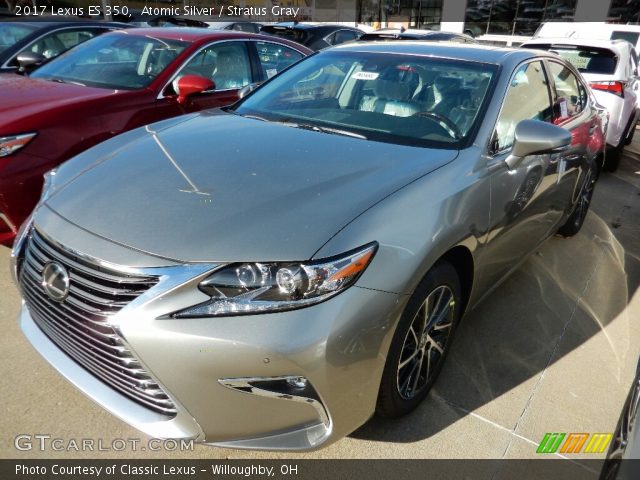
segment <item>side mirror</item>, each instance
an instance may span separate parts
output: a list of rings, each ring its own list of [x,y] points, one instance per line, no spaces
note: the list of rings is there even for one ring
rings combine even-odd
[[[523,120],[516,125],[514,142],[511,154],[504,160],[510,170],[517,167],[524,157],[531,155],[558,152],[566,149],[571,145],[572,137],[569,131],[561,127],[545,122],[534,120]]]
[[[178,96],[177,100],[179,104],[184,105],[189,97],[199,93],[215,89],[215,84],[212,80],[196,75],[189,75],[184,75],[173,81],[172,85]]]
[[[34,69],[42,64],[48,60],[44,55],[35,52],[29,51],[23,51],[17,55],[16,59],[19,65],[19,72],[28,72]]]
[[[243,87],[239,90],[237,94],[239,99],[241,99],[245,97],[260,86],[261,82],[254,82]]]

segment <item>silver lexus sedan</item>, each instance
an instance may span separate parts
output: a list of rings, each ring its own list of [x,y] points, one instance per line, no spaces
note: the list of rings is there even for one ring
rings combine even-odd
[[[130,131],[84,152],[47,175],[43,195],[31,219],[24,225],[12,252],[14,274],[24,300],[19,320],[29,341],[57,370],[97,403],[131,425],[154,437],[191,439],[225,447],[294,450],[319,448],[350,433],[376,413],[389,418],[405,414],[420,404],[436,380],[461,317],[493,289],[551,234],[577,234],[587,213],[603,151],[603,126],[583,79],[571,65],[552,53],[442,44],[379,42],[340,46],[309,57],[260,86],[231,108],[190,114]]]

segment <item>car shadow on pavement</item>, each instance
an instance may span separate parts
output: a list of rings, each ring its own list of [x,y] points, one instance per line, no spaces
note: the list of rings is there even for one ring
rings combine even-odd
[[[630,154],[616,174],[603,174],[598,182],[591,210],[580,233],[571,239],[553,237],[546,242],[503,284],[464,319],[458,331],[449,356],[440,376],[426,401],[406,417],[390,420],[375,417],[352,434],[352,438],[384,442],[414,442],[431,437],[470,414],[501,429],[538,441],[539,429],[532,426],[539,416],[544,427],[566,423],[568,431],[582,428],[593,407],[593,417],[598,417],[601,409],[609,409],[608,418],[596,424],[600,428],[613,429],[631,378],[628,373],[637,360],[640,331],[632,320],[640,315],[640,172],[640,155]],[[598,342],[585,350],[596,350],[598,355],[583,355],[582,348],[590,342]],[[555,388],[545,391],[545,382]],[[554,395],[565,399],[554,403]],[[589,395],[599,400],[588,400]]]

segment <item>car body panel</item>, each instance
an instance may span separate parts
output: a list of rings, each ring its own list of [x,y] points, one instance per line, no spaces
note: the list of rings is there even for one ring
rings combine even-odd
[[[335,231],[335,223],[344,224],[389,194],[455,158],[458,151],[435,150],[378,143],[374,146],[362,140],[296,129],[220,112],[204,111],[156,134],[152,124],[142,139],[103,162],[50,197],[47,204],[65,218],[97,234],[151,253],[184,261],[266,261],[308,259]],[[198,248],[180,241],[187,227],[217,234]],[[118,218],[110,215],[127,206],[129,219],[140,226],[134,231],[126,225],[118,232]],[[301,146],[279,152],[277,162],[265,161],[260,154],[266,150],[277,150],[281,144]],[[132,155],[137,158],[134,174],[125,180],[112,172],[124,170]],[[87,187],[98,180],[108,188],[98,192]],[[80,211],[74,206],[77,199],[86,197],[86,208]],[[311,144],[322,154],[314,158],[307,144]],[[350,192],[350,203],[341,201],[345,189]],[[218,138],[214,151],[209,148],[210,137]],[[164,214],[149,218],[149,207]],[[245,140],[248,128],[252,131],[250,143]],[[238,250],[244,253],[242,258],[237,257]]]

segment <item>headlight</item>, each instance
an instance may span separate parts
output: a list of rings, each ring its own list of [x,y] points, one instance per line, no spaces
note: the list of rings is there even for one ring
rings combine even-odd
[[[22,148],[28,144],[37,134],[35,133],[28,133],[28,134],[0,137],[0,157],[4,157],[10,155],[16,151]]]
[[[239,315],[290,310],[316,304],[334,296],[353,285],[369,264],[377,250],[377,243],[373,243],[342,255],[326,259],[301,263],[238,263],[229,265],[217,271],[200,283],[199,289],[211,297],[208,301],[173,314],[173,318],[186,318]]]

